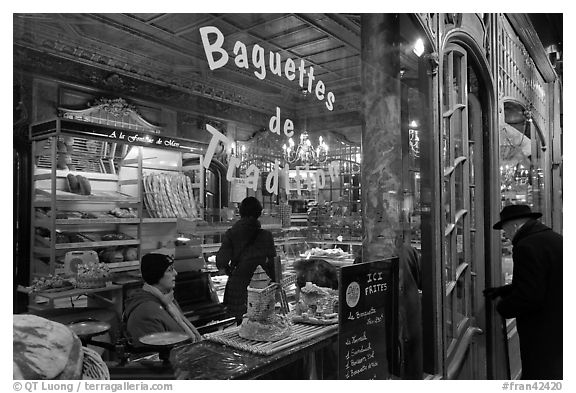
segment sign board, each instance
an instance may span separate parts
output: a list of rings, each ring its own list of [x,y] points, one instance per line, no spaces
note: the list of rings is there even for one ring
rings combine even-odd
[[[242,202],[243,199],[247,197],[247,188],[245,179],[241,178],[233,178],[230,184],[230,201],[238,203]]]
[[[391,338],[395,335],[396,315],[397,309],[395,300],[397,291],[398,269],[398,257],[389,259],[352,265],[342,267],[340,273],[338,359],[338,379],[388,379],[390,374],[389,364],[393,364],[392,351],[393,346]]]
[[[156,134],[148,132],[141,132],[120,128],[114,128],[97,124],[66,119],[58,119],[62,131],[68,134],[75,135],[86,138],[99,139],[131,145],[172,149],[184,152],[197,153],[202,152],[205,147],[197,142],[175,137]],[[56,120],[42,124],[31,126],[31,137],[37,137],[50,132],[56,128]]]

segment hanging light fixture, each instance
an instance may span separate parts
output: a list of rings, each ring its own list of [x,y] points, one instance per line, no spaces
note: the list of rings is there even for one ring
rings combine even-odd
[[[320,135],[319,139],[318,146],[314,147],[310,139],[307,131],[303,131],[301,135],[299,144],[296,146],[294,141],[291,137],[288,142],[288,147],[285,143],[283,146],[283,155],[286,162],[290,164],[299,163],[303,165],[316,165],[325,163],[327,160],[329,147]]]
[[[420,153],[420,141],[418,127],[418,123],[414,120],[412,120],[409,124],[409,142],[411,153],[412,153],[414,157],[419,157]]]
[[[307,117],[305,112],[304,115],[304,129],[300,136],[300,141],[297,146],[292,138],[289,138],[287,147],[286,143],[282,146],[284,159],[287,164],[297,164],[314,166],[325,163],[327,161],[328,153],[328,146],[323,140],[322,136],[319,137],[318,146],[314,147],[307,131]],[[300,92],[305,99],[308,95],[308,90],[303,88]]]

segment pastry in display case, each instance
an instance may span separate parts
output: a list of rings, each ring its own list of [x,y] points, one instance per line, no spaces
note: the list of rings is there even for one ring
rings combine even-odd
[[[338,291],[330,288],[317,286],[311,282],[307,282],[300,290],[300,298],[293,311],[292,321],[297,322],[313,324],[334,324],[338,323]]]
[[[96,263],[92,262],[89,263],[78,265],[78,270],[76,276],[76,284],[78,288],[98,288],[105,287],[111,279],[110,273],[110,269],[106,263]]]
[[[260,341],[278,341],[291,335],[292,331],[291,325],[287,316],[275,313],[276,295],[278,288],[277,283],[272,283],[261,266],[258,266],[247,289],[248,295],[247,312],[238,331],[238,335],[245,339]]]
[[[325,249],[317,247],[314,247],[299,255],[306,259],[313,258],[317,258],[340,259],[349,259],[353,256],[348,252],[343,251],[341,248],[337,247],[329,249]]]

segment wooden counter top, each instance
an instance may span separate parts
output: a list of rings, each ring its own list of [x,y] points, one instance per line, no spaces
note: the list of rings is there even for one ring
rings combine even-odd
[[[322,333],[279,352],[269,355],[258,355],[218,343],[207,340],[194,344],[190,344],[174,349],[169,357],[177,379],[252,379],[257,378],[305,357],[337,341],[338,328],[327,329]]]

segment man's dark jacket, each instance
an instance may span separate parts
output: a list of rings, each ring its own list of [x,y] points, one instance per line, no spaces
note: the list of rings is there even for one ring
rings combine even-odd
[[[227,271],[228,277],[224,295],[224,301],[229,315],[241,319],[247,308],[247,288],[250,283],[253,273],[259,264],[263,267],[270,279],[274,280],[274,259],[276,251],[272,234],[266,230],[262,230],[260,222],[252,217],[243,217],[223,234],[221,247],[216,256],[216,264],[219,269]],[[232,259],[238,262],[236,270],[230,271],[229,263]],[[250,246],[245,245],[254,239]]]
[[[519,336],[523,379],[562,379],[563,316],[562,312],[563,292],[563,237],[538,221],[530,220],[521,227],[512,240],[513,248],[513,279],[497,306],[498,311],[504,318],[516,318],[518,332]]]

